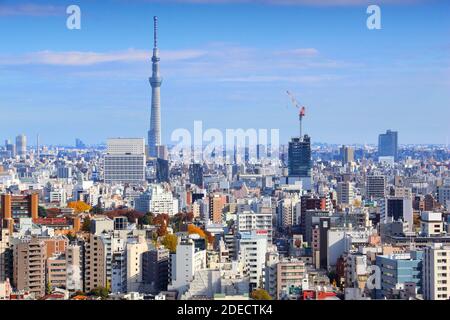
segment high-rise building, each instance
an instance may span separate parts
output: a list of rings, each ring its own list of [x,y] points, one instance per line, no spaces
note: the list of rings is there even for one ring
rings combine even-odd
[[[437,243],[424,249],[423,260],[423,282],[422,286],[423,296],[424,300],[448,300],[450,297],[450,275],[449,270],[450,247]]]
[[[203,187],[203,168],[201,164],[199,163],[192,163],[189,168],[189,172],[190,182],[200,187]]]
[[[1,195],[1,218],[7,222],[12,220],[16,224],[20,218],[32,218],[33,221],[37,221],[38,215],[39,195],[36,193],[28,195],[19,195],[5,194]]]
[[[82,291],[84,286],[83,279],[84,279],[83,274],[84,267],[83,262],[83,258],[84,254],[83,250],[83,246],[77,244],[67,245],[65,254],[66,262],[65,260],[67,276],[65,288],[70,291],[74,292],[78,290]]]
[[[108,139],[107,146],[107,153],[105,156],[104,179],[106,183],[143,183],[145,180],[145,142],[143,138],[115,138],[113,139]]]
[[[256,288],[264,288],[264,283],[265,279],[264,272],[267,248],[267,230],[254,230],[250,232],[244,232],[238,233],[238,254],[239,260],[243,260],[246,267],[246,272],[249,276],[249,290],[251,291]]]
[[[23,157],[26,155],[26,151],[27,145],[26,136],[23,134],[22,134],[16,137],[16,151],[17,155]]]
[[[5,146],[6,150],[9,154],[9,158],[10,157],[12,158],[16,156],[16,148],[15,144],[11,143],[10,139],[5,141]]]
[[[154,214],[168,214],[170,217],[178,213],[178,199],[173,197],[172,191],[165,189],[162,185],[156,184],[154,185],[150,185],[147,191],[140,195],[135,201],[135,210],[146,213],[147,212],[151,212]]]
[[[354,199],[354,184],[351,182],[339,182],[337,186],[337,203],[340,204],[346,205],[350,205],[353,203]]]
[[[411,231],[413,227],[413,214],[412,199],[408,197],[395,197],[389,196],[385,198],[385,202],[381,204],[380,221],[384,223],[388,223],[394,221],[400,221],[408,222],[408,227]]]
[[[306,134],[303,138],[299,138],[295,137],[289,142],[288,155],[288,171],[289,179],[296,180],[296,179],[301,180],[303,185],[303,189],[310,190],[311,188],[312,165],[311,150],[311,144],[310,137]]]
[[[381,157],[394,157],[394,161],[398,161],[398,132],[389,130],[384,134],[380,134],[379,136],[378,145],[378,156]]]
[[[176,252],[172,267],[172,283],[168,290],[176,290],[183,291],[190,283],[194,278],[196,272],[205,268],[206,266],[206,250],[202,250],[196,246],[192,238],[182,238],[176,248]]]
[[[0,283],[5,281],[8,279],[12,279],[13,263],[12,254],[12,250],[10,240],[11,242],[11,234],[10,230],[2,225],[2,221],[0,218]]]
[[[302,286],[303,282],[307,275],[305,263],[295,258],[291,257],[282,259],[281,261],[277,263],[277,282],[276,299],[287,299],[291,297],[296,295],[299,291],[298,289]]]
[[[84,277],[85,281],[85,291],[89,291],[96,288],[101,287],[106,287],[107,285],[108,276],[106,273],[106,267],[107,263],[111,264],[111,257],[107,260],[107,249],[106,244],[107,240],[105,236],[90,234],[88,241],[86,241],[85,246],[85,265],[84,269],[85,275]]]
[[[169,254],[170,256],[169,250],[163,247],[158,247],[144,253],[143,256],[143,281],[151,287],[151,291],[158,293],[161,291],[166,291],[168,284],[168,270]]]
[[[376,258],[376,264],[381,270],[381,288],[376,290],[378,298],[387,297],[392,294],[392,290],[396,288],[397,285],[408,283],[414,283],[418,292],[421,288],[422,284],[422,265],[423,252],[419,251],[412,251],[408,253],[385,255],[378,255]]]
[[[441,186],[438,186],[437,189],[437,201],[442,205],[448,210],[450,210],[450,184],[445,184]]]
[[[36,237],[35,237],[26,241],[22,241],[14,245],[14,260],[13,283],[17,290],[27,290],[37,298],[41,297],[45,295],[46,281],[46,270],[47,246],[45,241]]]
[[[250,232],[253,230],[263,230],[267,231],[267,239],[268,243],[272,243],[273,230],[272,223],[272,212],[259,212],[247,211],[237,212],[236,222],[236,226],[237,232]]]
[[[370,199],[371,198],[377,199],[382,198],[384,198],[386,194],[386,177],[383,175],[369,175],[368,177],[367,175],[366,188],[366,197]]]
[[[72,168],[68,166],[61,165],[57,167],[57,177],[60,179],[68,179],[72,177]]]
[[[143,236],[141,236],[131,240],[128,238],[126,246],[126,270],[127,292],[142,292],[144,284],[143,279],[143,254],[148,251],[148,244]]]
[[[156,165],[156,179],[158,183],[165,182],[169,182],[169,161],[161,158],[157,158]]]
[[[351,147],[346,146],[342,146],[340,149],[340,157],[341,161],[345,164],[346,163],[353,162],[354,160],[354,149]]]
[[[209,219],[214,223],[221,223],[222,221],[222,212],[226,202],[226,198],[224,195],[216,194],[212,194],[209,198]]]
[[[150,125],[150,129],[148,132],[148,149],[150,157],[158,157],[158,147],[161,146],[161,133],[160,104],[160,90],[162,79],[160,75],[159,64],[160,59],[159,56],[159,50],[157,44],[157,18],[155,15],[154,20],[154,44],[152,60],[152,75],[149,79],[152,89],[151,114]]]
[[[86,147],[86,146],[81,139],[77,138],[76,137],[75,143],[75,147],[78,149],[85,149]]]
[[[56,254],[47,259],[47,278],[46,283],[52,288],[65,288],[67,281],[67,269],[66,258],[64,254]]]
[[[277,217],[278,221],[278,225],[284,229],[292,228],[291,227],[300,223],[299,219],[301,214],[301,200],[296,194],[291,197],[287,197],[279,201],[278,206],[278,215]]]

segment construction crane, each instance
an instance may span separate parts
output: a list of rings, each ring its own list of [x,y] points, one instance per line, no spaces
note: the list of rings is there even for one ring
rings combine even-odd
[[[303,140],[302,131],[302,120],[305,115],[305,112],[306,110],[304,106],[300,105],[296,99],[291,92],[287,91],[286,91],[288,95],[291,99],[293,106],[299,109],[299,126],[300,140]]]

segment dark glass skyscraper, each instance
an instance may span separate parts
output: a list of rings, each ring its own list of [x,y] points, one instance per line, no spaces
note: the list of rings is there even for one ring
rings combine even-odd
[[[156,175],[157,181],[158,183],[165,182],[169,182],[169,162],[170,161],[159,158],[158,157],[156,164]]]
[[[311,148],[310,137],[306,134],[303,139],[297,137],[293,138],[289,143],[288,156],[288,172],[289,176],[302,177],[311,177],[312,162],[311,155]]]
[[[378,153],[379,157],[387,156],[391,156],[395,158],[394,159],[396,162],[398,159],[398,132],[389,130],[384,134],[380,134],[379,136],[378,147]]]
[[[190,178],[190,182],[200,187],[204,186],[203,185],[203,168],[201,164],[199,163],[194,163],[190,165],[189,172]]]

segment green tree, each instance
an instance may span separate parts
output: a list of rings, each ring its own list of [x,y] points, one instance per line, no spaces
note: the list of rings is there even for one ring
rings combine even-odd
[[[272,298],[266,290],[258,288],[258,289],[253,290],[251,293],[251,298],[255,300],[272,300]]]
[[[45,293],[48,294],[46,295],[51,294],[52,290],[52,287],[49,281],[46,283]]]
[[[93,215],[99,214],[103,214],[104,212],[104,210],[101,205],[97,205],[97,206],[92,207],[90,211],[90,213],[95,214]]]
[[[42,206],[38,206],[38,216],[41,217],[45,217],[43,218],[47,217],[47,212],[46,208],[45,208]]]
[[[107,299],[109,295],[109,292],[107,288],[103,287],[99,287],[92,289],[88,294],[89,296],[93,296],[100,297],[103,299]]]
[[[71,233],[73,232],[68,232],[70,233],[67,233],[66,237],[68,238],[69,242],[71,242],[77,239],[76,233],[75,235],[73,234]]]
[[[81,228],[82,231],[89,232],[90,230],[91,219],[88,217],[86,217],[83,222]]]
[[[82,291],[78,290],[71,296],[80,296],[78,295],[82,296],[86,296],[86,294]]]
[[[171,253],[175,253],[178,241],[177,236],[173,234],[167,234],[163,239],[161,242],[161,244],[165,246]]]
[[[153,224],[154,216],[152,213],[148,212],[141,218],[140,219],[139,223],[143,225],[151,225]]]

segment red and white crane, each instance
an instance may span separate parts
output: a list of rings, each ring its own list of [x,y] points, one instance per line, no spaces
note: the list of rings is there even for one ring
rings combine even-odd
[[[299,126],[300,132],[299,130],[300,136],[300,140],[303,140],[302,131],[302,120],[305,115],[305,110],[306,112],[305,106],[300,105],[297,100],[290,91],[286,91],[288,95],[291,99],[293,106],[299,109]]]

